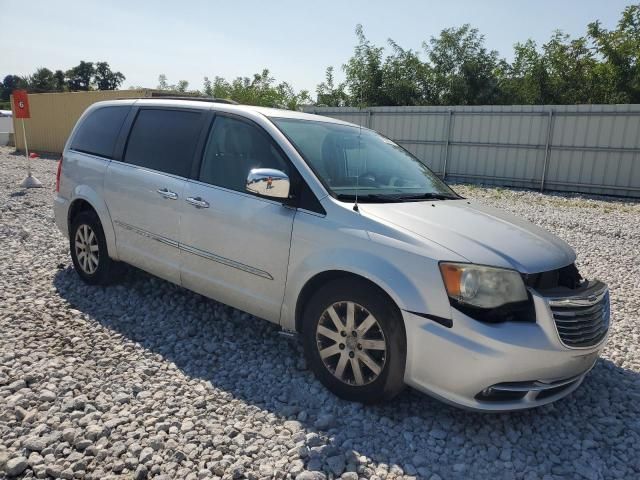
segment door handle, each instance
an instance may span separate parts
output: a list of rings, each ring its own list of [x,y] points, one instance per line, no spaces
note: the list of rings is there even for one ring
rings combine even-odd
[[[209,208],[209,203],[201,198],[202,197],[186,197],[186,202],[196,207],[197,208]]]
[[[174,200],[178,199],[178,194],[165,188],[161,189],[156,190],[161,196],[165,198]]]

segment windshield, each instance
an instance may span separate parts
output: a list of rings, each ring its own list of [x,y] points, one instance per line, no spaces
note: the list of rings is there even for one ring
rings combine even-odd
[[[454,199],[461,198],[421,162],[397,144],[373,131],[355,126],[313,121],[284,118],[271,119],[290,140],[335,197],[342,200],[355,200],[357,190],[358,201],[415,201],[423,199]]]

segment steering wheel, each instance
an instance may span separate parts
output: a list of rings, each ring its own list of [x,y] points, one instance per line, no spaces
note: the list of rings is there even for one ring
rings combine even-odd
[[[366,186],[377,186],[378,184],[377,179],[375,174],[371,172],[364,172],[358,176],[358,180],[359,184]]]

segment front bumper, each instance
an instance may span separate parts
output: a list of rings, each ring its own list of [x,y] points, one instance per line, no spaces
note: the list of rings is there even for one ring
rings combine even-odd
[[[595,364],[608,336],[609,310],[607,285],[594,281],[586,292],[577,292],[571,295],[546,297],[530,289],[536,313],[536,322],[481,323],[452,308],[453,324],[450,328],[412,313],[403,312],[407,337],[407,361],[404,381],[412,387],[452,404],[468,409],[484,411],[506,411],[530,408],[558,400],[578,388],[587,373]],[[580,304],[587,309],[592,307],[601,301],[604,326],[601,336],[587,346],[569,347],[559,333],[564,328],[561,323],[556,324],[552,307],[557,310],[558,303],[565,305]]]

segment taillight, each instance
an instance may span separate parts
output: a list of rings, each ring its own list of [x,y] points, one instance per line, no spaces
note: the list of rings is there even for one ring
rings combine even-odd
[[[60,181],[62,165],[63,157],[61,157],[58,163],[57,169],[56,180],[56,186],[55,191],[58,192],[60,191]]]

